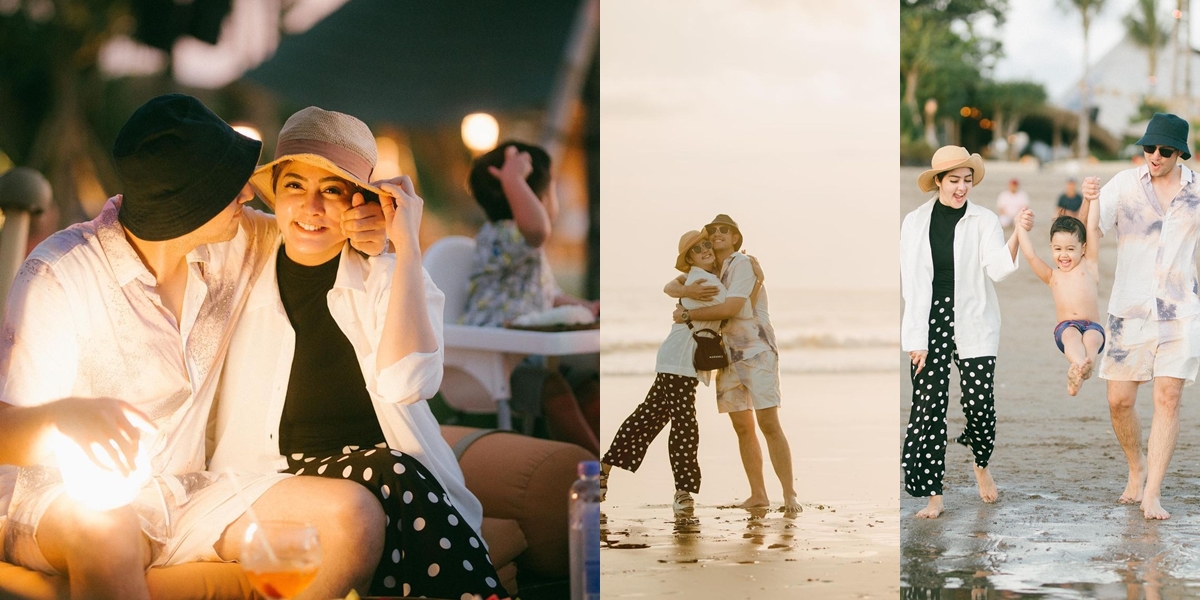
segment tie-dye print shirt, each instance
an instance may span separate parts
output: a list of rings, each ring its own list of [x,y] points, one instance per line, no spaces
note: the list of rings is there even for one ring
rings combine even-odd
[[[1182,188],[1173,199],[1164,213],[1151,184],[1148,166],[1144,166],[1120,172],[1100,190],[1100,230],[1106,234],[1115,227],[1118,247],[1117,265],[1107,313],[1117,317],[1162,320],[1177,319],[1200,314],[1195,254],[1200,237],[1200,185],[1189,168],[1180,165]]]
[[[506,322],[524,314],[543,311],[553,307],[554,300],[560,293],[544,250],[528,245],[513,219],[485,223],[476,236],[475,258],[469,281],[467,305],[460,324],[479,326],[501,326]]]
[[[773,331],[769,332],[756,317],[754,308],[750,305],[749,297],[757,280],[750,259],[739,252],[734,252],[723,263],[720,276],[721,281],[727,290],[726,298],[742,297],[748,300],[736,316],[727,320],[721,331],[731,362],[739,362],[766,351],[775,351]]]

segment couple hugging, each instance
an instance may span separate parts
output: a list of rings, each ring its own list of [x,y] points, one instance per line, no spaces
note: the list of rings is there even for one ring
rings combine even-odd
[[[676,514],[687,515],[694,511],[693,493],[699,493],[701,476],[697,457],[699,435],[694,404],[698,382],[710,383],[710,371],[698,371],[692,363],[696,345],[691,332],[705,329],[720,330],[728,355],[728,365],[715,373],[718,411],[728,414],[738,437],[741,457],[751,488],[751,496],[739,506],[743,508],[770,507],[763,476],[763,458],[755,427],[763,429],[772,463],[784,491],[783,511],[791,515],[802,511],[793,484],[790,448],[779,421],[780,392],[777,348],[770,320],[762,273],[754,259],[740,252],[744,237],[733,219],[721,214],[701,231],[689,231],[680,238],[675,268],[685,274],[667,283],[664,292],[681,301],[674,314],[675,323],[657,355],[656,379],[646,398],[622,424],[602,462],[601,489],[604,494],[611,466],[637,471],[651,442],[668,422],[672,422],[669,452],[676,490],[673,505]]]
[[[505,595],[479,533],[483,513],[426,403],[441,383],[443,297],[422,267],[417,237],[424,204],[407,176],[372,182],[378,152],[370,128],[352,116],[309,107],[290,117],[280,133],[274,161],[257,166],[262,144],[239,134],[195,98],[176,94],[154,98],[134,112],[118,134],[112,154],[124,193],[109,200],[98,217],[54,234],[30,254],[14,281],[4,316],[0,358],[0,465],[0,496],[4,560],[40,572],[67,575],[73,598],[149,599],[145,569],[200,561],[237,560],[250,518],[310,522],[318,531],[324,556],[315,581],[296,598],[338,598],[353,588],[378,594],[451,598]],[[63,476],[39,443],[57,431],[123,474],[133,470],[140,446],[149,450],[149,479],[130,504],[98,511],[64,492]],[[274,216],[243,207],[256,193],[275,211]]]
[[[905,217],[901,238],[902,274],[905,302],[903,345],[912,362],[913,403],[902,455],[908,494],[930,499],[917,518],[935,518],[941,514],[950,362],[956,364],[960,374],[966,431],[956,440],[972,449],[981,499],[992,503],[998,495],[987,466],[995,442],[994,374],[1000,322],[997,298],[992,285],[1015,270],[1018,246],[1037,276],[1050,287],[1057,312],[1054,340],[1068,361],[1068,393],[1073,397],[1098,366],[1100,378],[1105,379],[1112,427],[1128,463],[1128,482],[1118,502],[1139,505],[1146,519],[1169,519],[1161,503],[1161,487],[1177,442],[1182,388],[1194,382],[1200,363],[1200,296],[1195,255],[1200,236],[1200,181],[1178,160],[1190,158],[1187,122],[1173,114],[1157,113],[1140,140],[1145,164],[1119,173],[1101,189],[1099,178],[1086,178],[1083,189],[1085,215],[1057,217],[1050,230],[1054,269],[1039,258],[1028,234],[1034,222],[1028,207],[1020,211],[1014,232],[1006,244],[996,215],[966,199],[968,192],[984,178],[983,160],[959,147],[940,148],[918,182],[921,190],[939,195]],[[1098,305],[1099,237],[1114,231],[1116,236],[1117,259],[1106,327],[1101,325]],[[1148,444],[1144,447],[1140,420],[1135,409],[1138,386],[1152,381],[1154,408]]]

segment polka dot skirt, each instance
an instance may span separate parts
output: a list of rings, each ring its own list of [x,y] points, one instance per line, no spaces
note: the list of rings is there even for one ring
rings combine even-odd
[[[913,385],[912,406],[904,444],[901,452],[905,478],[905,489],[911,496],[924,497],[942,494],[942,481],[945,470],[944,461],[947,442],[946,425],[951,361],[957,367],[960,379],[961,403],[966,419],[966,429],[956,441],[971,449],[976,466],[986,467],[993,451],[995,438],[994,381],[995,357],[959,358],[954,340],[953,301],[951,297],[935,298],[930,312],[929,341],[925,366],[918,375],[915,366],[909,367]]]
[[[374,575],[371,588],[372,595],[468,599],[474,594],[486,598],[493,594],[503,597],[508,595],[502,586],[480,537],[462,518],[433,474],[413,457],[385,447],[362,449],[356,446],[346,446],[340,454],[328,455],[291,454],[288,458],[288,473],[356,481],[371,490],[384,508],[387,522],[383,555]]]
[[[644,458],[648,448],[666,424],[670,421],[669,453],[676,489],[698,494],[700,486],[700,470],[697,457],[699,436],[695,410],[695,393],[698,382],[697,378],[659,372],[652,387],[644,400],[622,424],[603,459],[606,464],[636,472]]]

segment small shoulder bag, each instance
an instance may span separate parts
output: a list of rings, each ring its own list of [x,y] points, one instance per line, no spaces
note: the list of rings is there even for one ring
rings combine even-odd
[[[729,365],[729,359],[720,333],[708,328],[696,330],[690,320],[686,324],[692,332],[692,336],[696,343],[696,347],[693,359],[694,368],[698,371],[718,370]]]

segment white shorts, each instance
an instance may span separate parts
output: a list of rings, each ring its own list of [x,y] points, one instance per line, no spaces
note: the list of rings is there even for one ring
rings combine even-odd
[[[1156,320],[1140,318],[1123,318],[1109,315],[1106,348],[1101,362],[1099,376],[1105,380],[1146,382],[1156,377],[1171,377],[1185,380],[1185,386],[1194,383],[1200,363],[1200,341],[1197,329],[1198,317],[1167,320]]]
[[[175,565],[192,562],[221,560],[214,547],[226,528],[243,514],[247,505],[255,501],[274,484],[293,475],[288,474],[238,475],[236,483],[241,486],[240,499],[230,475],[203,472],[174,476],[157,476],[150,480],[131,505],[137,513],[143,534],[149,539],[151,550],[151,567]],[[36,540],[37,526],[49,507],[63,492],[63,485],[57,481],[57,470],[43,467],[22,468],[18,486],[3,531],[3,555],[7,561],[25,568],[49,574],[59,574],[44,557]],[[20,488],[32,480],[45,482],[23,492]]]
[[[748,410],[761,410],[780,406],[781,400],[777,355],[770,351],[764,351],[744,360],[733,363],[717,372],[716,383],[716,394],[719,413],[727,413]]]

